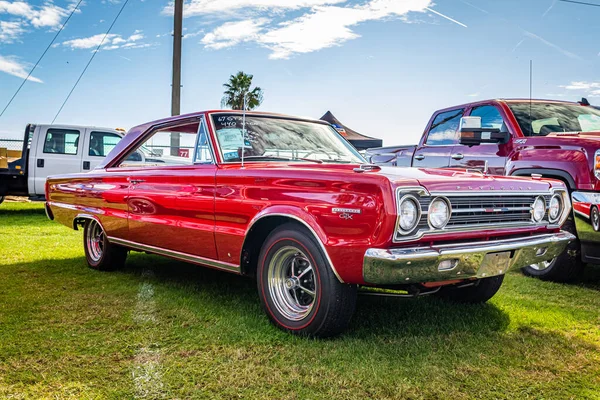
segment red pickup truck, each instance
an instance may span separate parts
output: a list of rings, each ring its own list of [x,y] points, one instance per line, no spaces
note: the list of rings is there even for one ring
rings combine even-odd
[[[526,274],[548,280],[567,281],[576,277],[585,263],[600,263],[600,110],[590,106],[585,99],[578,103],[560,101],[517,99],[494,99],[465,104],[436,111],[432,116],[418,145],[377,148],[368,150],[367,158],[374,164],[400,166],[458,168],[494,175],[546,177],[561,180],[567,185],[571,194],[574,213],[562,228],[578,235],[579,240],[572,243],[565,253],[550,262],[536,264],[523,268]]]

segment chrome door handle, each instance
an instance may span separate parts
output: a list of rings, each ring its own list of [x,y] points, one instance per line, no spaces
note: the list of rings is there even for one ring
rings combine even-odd
[[[460,160],[464,158],[464,155],[460,153],[455,153],[457,154],[453,154],[452,153],[451,158],[455,160]]]
[[[145,182],[145,180],[141,179],[129,179],[129,182],[134,185],[137,184]]]
[[[416,155],[414,157],[415,160],[419,160],[419,161],[424,159],[425,157],[424,155],[420,154]]]

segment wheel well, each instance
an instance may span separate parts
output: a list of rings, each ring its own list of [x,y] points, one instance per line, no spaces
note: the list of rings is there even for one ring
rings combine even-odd
[[[73,221],[73,229],[78,231],[79,227],[84,227],[86,221],[91,219],[94,220],[96,219],[91,216],[83,215],[79,215],[75,217]]]
[[[298,221],[292,218],[283,216],[266,216],[257,221],[248,232],[242,248],[241,258],[240,262],[242,274],[254,277],[256,274],[258,258],[263,244],[271,232],[278,227],[286,223],[294,223],[300,227],[304,227]]]
[[[571,191],[576,189],[576,185],[574,179],[568,172],[560,170],[538,169],[522,169],[514,172],[511,176],[531,176],[531,174],[538,174],[543,176],[541,177],[559,180],[566,184],[568,190]]]

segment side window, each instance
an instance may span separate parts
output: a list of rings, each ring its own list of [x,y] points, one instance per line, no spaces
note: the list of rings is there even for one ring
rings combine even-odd
[[[477,116],[481,118],[481,124],[482,128],[487,128],[500,129],[502,132],[507,130],[502,117],[499,110],[494,106],[490,105],[486,105],[473,108],[471,112],[470,116]]]
[[[80,136],[80,132],[76,130],[56,129],[48,129],[44,144],[43,153],[49,153],[75,155],[78,153],[79,140]]]
[[[89,156],[94,156],[105,157],[118,143],[121,139],[120,136],[113,133],[92,131],[90,135],[90,143],[88,152]]]
[[[138,167],[142,168],[151,167],[163,167],[193,165],[192,158],[198,132],[199,122],[194,122],[175,126],[158,129],[153,132],[139,145],[127,154],[124,159],[119,165],[119,167]]]
[[[208,132],[206,128],[206,121],[203,119],[201,122],[198,136],[195,154],[194,159],[194,163],[212,163],[213,159],[210,147]]]
[[[427,145],[452,145],[458,143],[458,136],[457,131],[460,123],[460,119],[464,114],[464,109],[460,109],[441,113],[436,116],[429,131],[426,142]]]

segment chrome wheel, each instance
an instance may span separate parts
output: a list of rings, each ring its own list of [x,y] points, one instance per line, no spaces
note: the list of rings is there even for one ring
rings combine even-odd
[[[86,242],[90,259],[94,262],[98,262],[101,260],[104,253],[106,236],[105,236],[101,226],[97,221],[91,221],[90,224],[89,229],[87,229]]]
[[[597,207],[593,207],[591,213],[591,220],[592,226],[595,231],[599,231],[600,229],[600,214]]]
[[[531,268],[538,271],[543,271],[549,268],[556,259],[556,258],[553,259],[534,264],[531,264],[530,267]]]
[[[293,321],[299,321],[307,317],[312,310],[315,303],[317,290],[317,282],[313,266],[305,254],[300,250],[293,246],[285,246],[278,250],[272,257],[267,269],[268,279],[268,287],[271,299],[279,312],[286,318]]]

